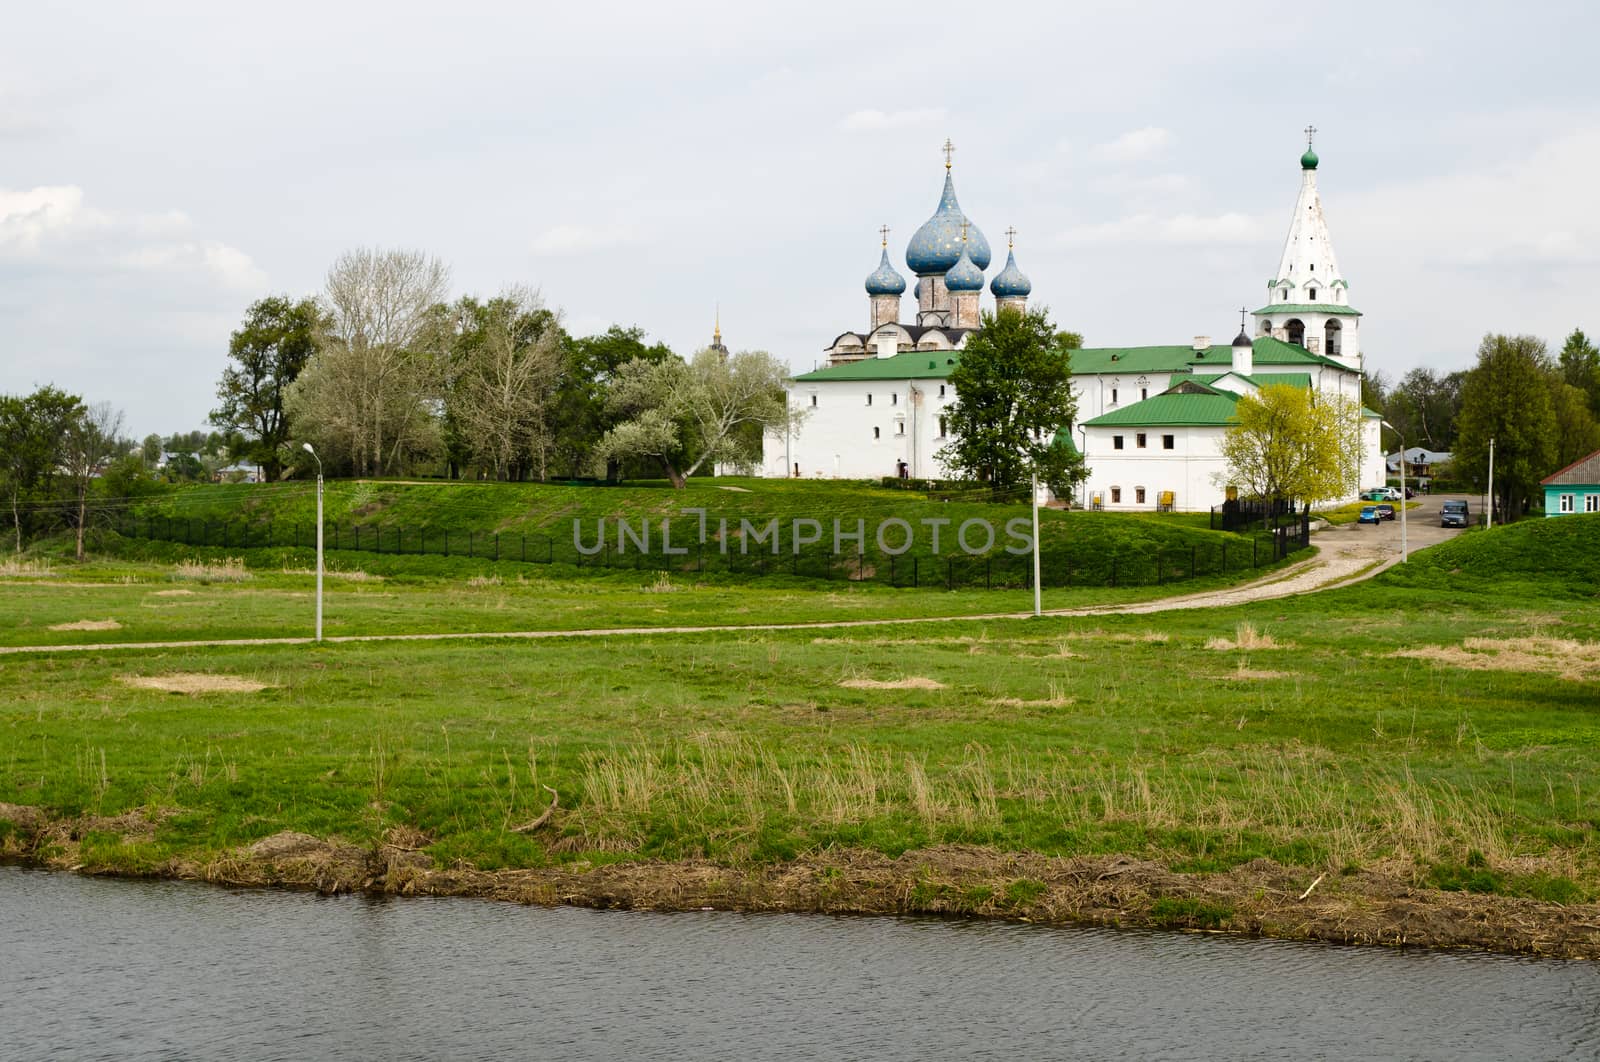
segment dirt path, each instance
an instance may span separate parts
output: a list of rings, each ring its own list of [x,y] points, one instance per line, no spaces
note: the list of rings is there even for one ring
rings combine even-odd
[[[1349,525],[1324,529],[1313,537],[1319,554],[1243,586],[1129,604],[1046,610],[1043,615],[1055,617],[1148,614],[1175,610],[1220,607],[1293,596],[1341,587],[1370,577],[1399,561],[1400,530],[1396,526],[1365,527]],[[504,639],[521,640],[644,636],[649,635],[821,630],[917,624],[1025,619],[1033,617],[1027,610],[941,616],[730,625],[628,627],[511,631],[352,635],[324,638],[326,643],[389,642]],[[235,646],[284,646],[313,644],[312,637],[289,637],[0,647],[0,655],[27,653],[51,654],[114,650],[162,650]],[[1437,528],[1438,499],[1433,500],[1432,528],[1425,526],[1421,510],[1414,510],[1409,544],[1413,551],[1456,533]]]

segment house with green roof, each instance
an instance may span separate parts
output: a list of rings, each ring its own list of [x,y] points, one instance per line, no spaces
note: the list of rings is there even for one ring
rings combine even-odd
[[[1203,335],[1186,344],[1098,347],[1072,351],[1072,386],[1077,405],[1076,424],[1038,426],[1036,432],[1072,439],[1085,454],[1091,475],[1078,504],[1097,498],[1105,508],[1203,510],[1222,501],[1226,488],[1217,483],[1220,436],[1239,396],[1276,381],[1360,400],[1362,363],[1359,341],[1360,313],[1348,302],[1348,287],[1334,255],[1316,183],[1319,159],[1309,148],[1300,160],[1301,184],[1283,253],[1267,287],[1267,300],[1231,346],[1216,345]],[[949,438],[949,412],[957,397],[949,379],[970,336],[980,327],[981,278],[991,259],[988,241],[957,203],[947,154],[943,193],[934,215],[918,229],[906,249],[905,263],[916,276],[912,319],[902,321],[901,300],[908,286],[889,256],[887,229],[880,230],[880,262],[866,280],[870,327],[838,334],[824,351],[825,365],[791,378],[789,402],[806,413],[798,428],[767,440],[763,469],[766,476],[838,478],[942,478],[948,474],[938,455]],[[1032,283],[1016,266],[1014,232],[1008,229],[1008,258],[990,286],[996,310],[1026,309]],[[1358,484],[1384,481],[1376,414],[1363,425],[1366,455]]]

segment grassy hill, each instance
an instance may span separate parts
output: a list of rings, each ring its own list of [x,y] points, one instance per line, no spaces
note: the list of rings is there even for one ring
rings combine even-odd
[[[1551,519],[1526,520],[1519,523],[1469,532],[1414,555],[1405,566],[1397,566],[1379,577],[1381,584],[1400,588],[1515,597],[1533,596],[1595,600],[1600,594],[1600,515],[1574,515]]]
[[[724,479],[694,480],[681,492],[663,484],[610,487],[517,483],[346,481],[328,483],[324,500],[330,546],[406,553],[494,555],[590,567],[596,564],[742,572],[788,568],[789,574],[876,579],[905,583],[914,564],[917,578],[1025,580],[1028,560],[1005,553],[1007,521],[1029,517],[1025,502],[997,503],[961,495],[929,496],[856,482]],[[1142,584],[1247,568],[1270,561],[1270,551],[1245,536],[1211,531],[1200,516],[1043,511],[1040,518],[1047,582]],[[139,506],[124,529],[133,535],[215,545],[304,545],[312,541],[315,518],[314,486],[294,484],[194,486]],[[965,556],[954,539],[961,523],[985,519],[998,535],[991,562]],[[877,526],[886,519],[904,520],[917,535],[910,549],[892,563],[874,544]],[[740,551],[740,521],[762,526],[775,518],[784,537],[778,558],[767,545]],[[834,520],[849,532],[865,521],[866,557],[831,558]],[[642,557],[631,544],[617,552],[619,518],[636,530],[647,519],[652,527],[652,554]],[[808,519],[822,522],[822,542],[804,548],[798,564],[792,556],[792,522]],[[583,558],[574,544],[574,520],[586,545],[594,544],[603,520],[608,547],[600,557]],[[660,553],[660,523],[671,518],[675,547],[690,545],[689,554],[669,558]],[[704,509],[710,542],[696,548],[699,516],[684,509]],[[715,537],[722,519],[728,524],[730,558],[722,555]],[[927,520],[945,521],[936,556]],[[904,529],[889,531],[889,545],[898,546]],[[980,545],[986,535],[974,527],[970,542]]]

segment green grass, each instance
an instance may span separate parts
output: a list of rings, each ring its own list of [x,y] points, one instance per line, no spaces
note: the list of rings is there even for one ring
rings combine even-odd
[[[0,800],[71,816],[160,810],[155,837],[130,841],[103,827],[88,840],[95,865],[150,872],[174,857],[202,861],[285,828],[368,843],[396,824],[423,830],[434,860],[497,867],[705,857],[733,864],[775,862],[830,848],[861,847],[893,855],[930,844],[959,843],[1053,855],[1124,854],[1187,870],[1225,869],[1262,857],[1332,872],[1355,866],[1408,867],[1418,883],[1582,902],[1600,896],[1600,680],[1551,667],[1462,668],[1394,652],[1551,635],[1585,645],[1600,640],[1593,565],[1600,548],[1600,521],[1571,518],[1464,535],[1358,587],[1295,599],[1150,616],[998,621],[810,632],[745,632],[532,642],[393,643],[0,657]],[[940,596],[856,589],[841,595],[746,586],[645,594],[637,579],[397,590],[395,582],[341,586],[329,614],[371,606],[362,623],[444,621],[503,609],[568,627],[668,610],[668,616],[844,615],[855,601],[937,601]],[[302,575],[231,584],[97,584],[59,568],[56,577],[3,582],[7,639],[35,635],[46,617],[125,615],[163,630],[227,631],[308,607]],[[178,695],[127,687],[122,678],[177,672],[242,676],[269,684],[261,692]],[[1206,648],[1249,623],[1278,647],[1227,652]],[[513,831],[545,808],[548,784],[562,795],[554,827],[532,837]],[[935,679],[940,688],[854,688],[846,680]],[[123,562],[95,568],[96,579],[143,578],[153,570]],[[1182,924],[1209,926],[1214,912],[1172,910]],[[1029,902],[1024,878],[1004,892],[1011,906]],[[196,588],[195,597],[152,598],[166,588]]]
[[[328,483],[325,501],[326,548],[348,551],[445,554],[551,561],[551,574],[566,576],[608,567],[665,568],[710,577],[781,573],[817,579],[974,586],[997,582],[1020,587],[1027,578],[1028,559],[1007,554],[1006,521],[1029,517],[1026,504],[936,498],[852,481],[822,482],[721,478],[693,481],[681,492],[664,486],[580,487],[549,484],[347,481]],[[1243,577],[1255,563],[1267,564],[1270,552],[1250,536],[1210,531],[1204,514],[1109,514],[1046,510],[1041,513],[1041,549],[1047,584],[1143,585],[1189,578],[1197,572]],[[315,493],[308,483],[188,487],[138,507],[118,526],[131,537],[148,536],[241,549],[241,544],[310,544],[315,538]],[[989,521],[997,539],[990,562],[964,556],[954,540],[968,520]],[[907,552],[892,562],[876,545],[876,528],[889,517],[906,521],[917,535]],[[742,520],[759,529],[776,518],[784,540],[778,557],[766,546],[744,550]],[[832,556],[834,521],[845,534],[865,528],[865,559]],[[794,556],[793,521],[820,520],[824,540]],[[645,557],[619,533],[620,518],[636,533],[648,522],[653,552]],[[661,521],[671,519],[674,547],[689,550],[676,558],[662,554]],[[587,559],[576,547],[595,545],[603,522],[607,549]],[[934,551],[933,530],[924,520],[942,521],[940,550]],[[699,516],[684,509],[705,510],[706,543],[699,543]],[[969,542],[976,549],[983,541],[982,530],[974,526]],[[902,530],[892,530],[885,541],[896,549]]]

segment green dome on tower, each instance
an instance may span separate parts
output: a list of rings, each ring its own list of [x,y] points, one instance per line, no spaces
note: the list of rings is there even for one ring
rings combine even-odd
[[[1318,155],[1309,147],[1302,156],[1300,161],[1303,170],[1316,170],[1318,166],[1319,160]]]

